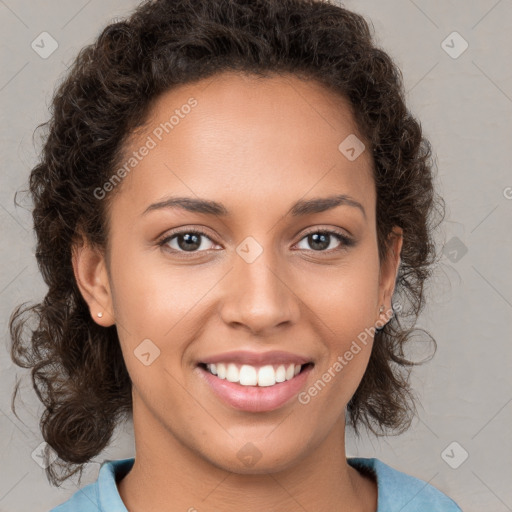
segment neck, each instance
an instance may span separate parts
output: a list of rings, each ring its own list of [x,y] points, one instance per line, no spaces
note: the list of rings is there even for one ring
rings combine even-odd
[[[375,512],[377,507],[377,489],[374,481],[361,474],[347,463],[345,451],[345,423],[340,419],[324,439],[308,448],[302,447],[302,458],[287,464],[276,460],[276,470],[265,470],[258,472],[250,468],[250,472],[233,472],[222,468],[187,446],[186,439],[178,439],[156,418],[144,409],[143,403],[134,396],[133,413],[136,453],[134,465],[130,471],[118,484],[119,493],[127,509],[133,512],[142,512],[146,510],[158,510],[164,512],[215,510],[226,512],[237,512],[242,509],[248,512],[258,512],[262,510],[289,512],[300,510],[336,510],[340,512]]]

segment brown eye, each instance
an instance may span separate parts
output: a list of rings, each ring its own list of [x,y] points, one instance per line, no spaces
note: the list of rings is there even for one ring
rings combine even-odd
[[[172,251],[189,253],[200,252],[198,249],[202,248],[202,250],[208,250],[208,243],[204,243],[205,238],[214,244],[205,232],[198,230],[182,230],[166,237],[158,245],[169,247]]]
[[[317,252],[327,252],[340,250],[354,245],[354,240],[339,232],[330,230],[317,230],[315,231],[311,231],[304,236],[302,240],[306,240],[311,249],[306,248],[306,250],[311,250]],[[338,245],[335,244],[337,240]]]

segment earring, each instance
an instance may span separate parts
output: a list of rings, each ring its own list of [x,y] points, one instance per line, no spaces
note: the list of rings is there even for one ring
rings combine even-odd
[[[384,310],[384,305],[381,305],[380,310],[379,308],[379,313],[382,313]]]
[[[99,318],[102,318],[103,314],[103,312],[98,312],[97,315]]]

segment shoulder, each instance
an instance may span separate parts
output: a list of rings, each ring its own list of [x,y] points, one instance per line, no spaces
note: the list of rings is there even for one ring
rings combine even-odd
[[[445,494],[429,483],[395,469],[375,458],[365,458],[353,457],[346,460],[354,468],[373,473],[376,478],[378,489],[378,512],[387,512],[398,510],[405,512],[423,512],[427,510],[431,512],[462,512],[459,506]]]
[[[99,510],[98,489],[97,481],[75,492],[67,501],[52,509],[50,512],[69,512],[73,511],[80,512],[97,511]]]
[[[66,501],[49,511],[51,512],[98,512],[102,511],[109,512],[127,512],[118,492],[116,481],[123,477],[132,468],[135,458],[103,461],[96,481],[78,490]]]

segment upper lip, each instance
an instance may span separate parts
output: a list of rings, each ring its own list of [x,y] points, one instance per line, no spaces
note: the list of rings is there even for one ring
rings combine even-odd
[[[282,364],[291,363],[303,365],[312,362],[311,358],[306,357],[296,354],[290,353],[283,351],[278,351],[256,352],[244,350],[240,350],[238,351],[233,351],[206,357],[199,362],[206,364],[227,363],[233,363],[253,365],[257,366],[264,365]]]

